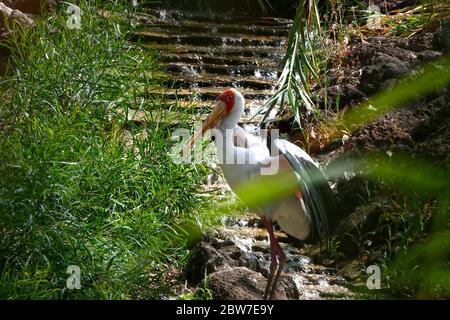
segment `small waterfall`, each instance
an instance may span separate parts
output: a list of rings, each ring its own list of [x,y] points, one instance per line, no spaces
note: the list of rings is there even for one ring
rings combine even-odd
[[[292,20],[278,17],[246,16],[244,11],[238,15],[213,15],[205,13],[214,10],[211,6],[196,12],[196,5],[203,1],[189,1],[192,5],[189,10],[173,9],[187,5],[187,1],[170,1],[155,7],[146,7],[146,13],[153,17],[152,22],[141,26],[135,35],[149,47],[157,49],[165,71],[170,80],[170,89],[164,93],[168,106],[175,104],[177,99],[190,106],[196,106],[200,111],[210,107],[219,93],[226,88],[233,87],[241,91],[247,102],[247,113],[243,118],[243,125],[259,122],[260,118],[256,117],[249,121],[274,91],[276,80],[280,74],[287,36],[292,24]],[[223,1],[206,1],[210,3],[223,3]],[[193,93],[197,99],[192,101]]]
[[[267,16],[288,18],[292,18],[295,13],[296,6],[298,2],[295,0],[266,0],[262,1],[254,0],[165,0],[160,3],[147,3],[146,6],[159,9],[180,10],[184,12],[188,12],[200,14],[204,16],[220,15],[221,16],[241,15],[250,16]],[[264,3],[264,7],[260,6]]]

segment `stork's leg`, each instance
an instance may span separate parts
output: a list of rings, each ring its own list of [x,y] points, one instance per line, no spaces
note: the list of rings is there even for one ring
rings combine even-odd
[[[270,250],[271,258],[270,271],[269,276],[264,295],[263,299],[272,299],[274,295],[280,276],[285,264],[286,256],[277,239],[274,234],[272,221],[268,218],[262,217],[261,219],[266,229],[268,230],[270,242]]]
[[[263,298],[265,300],[267,300],[271,291],[271,289],[272,283],[277,266],[277,261],[276,252],[274,248],[274,244],[272,235],[273,233],[273,229],[272,220],[264,218],[263,216],[262,221],[265,227],[268,231],[269,232],[270,250],[271,260],[270,264],[268,281],[266,287]]]
[[[286,256],[283,250],[280,246],[277,239],[278,249],[278,268],[277,272],[273,281],[272,288],[270,292],[269,299],[272,300],[274,296],[277,285],[286,261]]]

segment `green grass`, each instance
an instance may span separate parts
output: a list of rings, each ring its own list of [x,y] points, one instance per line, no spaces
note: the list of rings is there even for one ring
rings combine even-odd
[[[381,180],[396,192],[404,195],[403,205],[401,203],[403,230],[402,236],[395,253],[385,259],[384,263],[387,267],[386,281],[389,285],[389,293],[394,296],[405,298],[434,299],[441,298],[448,299],[450,295],[449,260],[450,244],[450,236],[449,229],[450,225],[449,206],[450,157],[438,167],[431,162],[398,155],[388,159],[378,157],[370,160],[370,176]]]
[[[68,30],[64,4],[57,13],[39,21],[34,29],[28,30],[12,25],[12,36],[4,43],[12,52],[9,76],[0,82],[0,231],[0,299],[94,298],[99,299],[114,299],[132,297],[156,297],[171,290],[162,281],[167,265],[183,266],[189,253],[185,243],[195,237],[205,219],[197,214],[204,202],[196,194],[205,174],[204,167],[173,164],[169,156],[171,126],[162,118],[148,124],[145,128],[129,122],[118,110],[127,110],[141,104],[158,108],[157,100],[136,98],[133,89],[137,87],[157,88],[162,85],[154,53],[126,43],[127,23],[117,16],[102,20],[96,13],[96,8],[81,2],[82,14],[81,30]],[[81,267],[81,290],[66,290],[67,268],[70,264]],[[192,231],[187,235],[180,226]]]

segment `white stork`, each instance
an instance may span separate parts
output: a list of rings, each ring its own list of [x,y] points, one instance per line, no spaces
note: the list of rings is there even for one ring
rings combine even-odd
[[[239,119],[244,110],[245,100],[241,93],[234,89],[228,89],[219,95],[212,111],[205,121],[201,129],[193,137],[184,149],[185,155],[195,143],[209,129],[213,129],[212,136],[216,145],[218,157],[223,160],[219,164],[226,180],[233,191],[245,203],[245,194],[240,193],[240,186],[262,175],[263,169],[268,167],[275,161],[279,163],[277,175],[288,174],[295,176],[298,187],[290,194],[255,210],[269,234],[271,260],[269,277],[263,298],[268,300],[273,298],[280,275],[286,261],[286,256],[274,233],[273,222],[277,222],[283,231],[296,238],[303,240],[309,238],[322,239],[329,234],[329,221],[334,221],[336,206],[334,196],[323,174],[309,155],[297,146],[283,139],[274,140],[276,156],[272,156],[263,141],[238,126]],[[246,159],[242,162],[234,161],[237,159]]]

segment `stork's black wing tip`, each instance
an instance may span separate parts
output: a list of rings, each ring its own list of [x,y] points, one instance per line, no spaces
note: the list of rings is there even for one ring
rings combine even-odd
[[[279,147],[280,152],[284,155],[289,162],[296,173],[305,206],[308,212],[306,213],[311,222],[312,231],[310,235],[311,241],[321,240],[329,237],[331,233],[335,228],[338,222],[338,217],[337,212],[338,208],[336,199],[322,171],[314,162],[309,155],[298,147],[287,141],[280,140]]]

